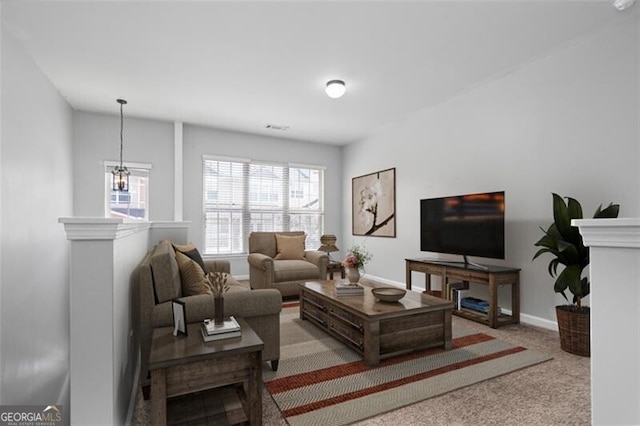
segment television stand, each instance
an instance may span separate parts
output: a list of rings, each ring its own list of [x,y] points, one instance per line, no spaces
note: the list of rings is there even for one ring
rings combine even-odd
[[[477,322],[486,324],[493,328],[508,324],[516,324],[520,323],[519,300],[519,275],[520,269],[515,268],[486,265],[477,266],[469,263],[465,264],[453,262],[439,261],[424,259],[406,259],[406,288],[410,290],[412,286],[412,280],[411,275],[412,271],[425,273],[425,292],[431,290],[431,275],[437,275],[442,277],[443,298],[450,299],[445,289],[450,280],[462,281],[467,287],[471,283],[489,286],[489,314],[485,315],[464,310],[453,309],[453,314]],[[511,315],[499,314],[498,309],[498,291],[500,287],[506,285],[511,285]]]
[[[487,270],[489,269],[488,266],[483,265],[468,261],[467,255],[463,255],[465,268],[466,267],[469,265],[482,269]]]

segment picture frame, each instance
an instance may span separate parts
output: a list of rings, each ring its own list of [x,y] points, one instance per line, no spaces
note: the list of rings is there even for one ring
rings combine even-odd
[[[177,336],[182,335],[187,336],[188,334],[187,324],[186,317],[186,306],[184,301],[178,300],[176,299],[172,301],[172,308],[174,324],[174,330],[173,335],[177,337]]]
[[[358,236],[396,237],[396,205],[395,186],[396,168],[391,168],[352,178],[352,234]]]

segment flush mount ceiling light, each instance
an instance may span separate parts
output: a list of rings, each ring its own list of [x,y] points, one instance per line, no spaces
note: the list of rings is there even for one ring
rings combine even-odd
[[[331,98],[335,99],[339,98],[345,94],[346,88],[345,82],[341,80],[331,80],[326,83],[325,93]]]
[[[128,192],[129,188],[129,177],[130,173],[127,168],[123,166],[122,154],[123,152],[123,105],[128,103],[127,101],[122,99],[117,99],[117,101],[120,105],[120,161],[119,165],[116,165],[112,171],[112,187],[113,191]]]
[[[614,7],[619,11],[621,11],[625,10],[634,5],[635,1],[636,0],[614,0],[613,3]]]

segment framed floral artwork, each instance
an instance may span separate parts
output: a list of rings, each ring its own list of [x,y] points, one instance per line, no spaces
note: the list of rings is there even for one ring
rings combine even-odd
[[[352,178],[352,235],[365,236],[396,237],[395,196],[395,167],[377,172]]]

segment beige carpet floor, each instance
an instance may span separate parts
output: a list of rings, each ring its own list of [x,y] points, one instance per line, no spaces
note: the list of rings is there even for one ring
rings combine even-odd
[[[455,316],[454,323],[475,331],[491,335],[515,345],[519,345],[553,356],[553,360],[433,398],[356,423],[358,425],[519,425],[590,425],[590,359],[569,354],[560,350],[557,332],[524,325],[509,325],[496,330]],[[266,389],[263,393],[263,425],[287,425]],[[135,412],[133,424],[149,425],[148,402],[139,397]],[[182,424],[203,424],[203,422],[186,422]]]

